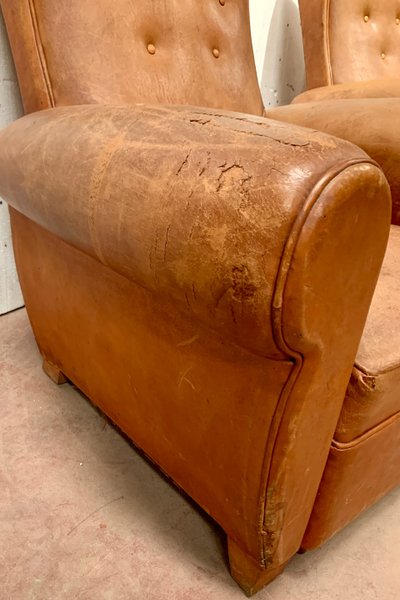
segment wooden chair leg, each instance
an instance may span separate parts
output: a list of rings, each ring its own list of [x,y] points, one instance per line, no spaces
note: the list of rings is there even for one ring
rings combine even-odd
[[[272,568],[262,568],[254,558],[242,551],[236,543],[232,539],[228,537],[228,550],[231,574],[233,578],[243,590],[249,598],[278,576],[283,570],[286,564],[275,566]]]
[[[45,359],[44,358],[42,366],[43,370],[50,379],[55,383],[59,385],[66,383],[67,379],[57,366]]]

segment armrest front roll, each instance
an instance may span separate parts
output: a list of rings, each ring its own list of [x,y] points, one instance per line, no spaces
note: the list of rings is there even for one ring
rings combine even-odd
[[[279,357],[286,354],[274,331],[274,305],[279,304],[275,291],[282,282],[281,271],[290,269],[287,248],[295,243],[295,231],[301,218],[305,219],[310,196],[319,194],[341,171],[356,163],[363,164],[357,177],[369,177],[368,171],[378,171],[364,152],[350,144],[313,131],[261,118],[189,107],[107,106],[89,105],[48,110],[22,118],[0,133],[0,193],[10,205],[64,240],[154,293],[176,299],[177,308],[196,316],[199,320],[242,346],[264,355]],[[377,181],[387,205],[388,195],[384,180],[375,174],[370,181]]]

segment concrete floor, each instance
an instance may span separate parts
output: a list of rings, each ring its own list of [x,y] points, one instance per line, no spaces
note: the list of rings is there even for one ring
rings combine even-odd
[[[41,372],[41,363],[24,309],[0,317],[0,490],[0,600],[240,600],[245,597],[229,576],[222,531],[167,481],[70,385],[56,386]],[[317,552],[295,556],[281,577],[257,595],[258,600],[397,600],[400,596],[400,490],[396,490]]]

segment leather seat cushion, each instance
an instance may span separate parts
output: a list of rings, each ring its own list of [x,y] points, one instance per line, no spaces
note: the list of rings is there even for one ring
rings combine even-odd
[[[335,436],[338,442],[349,442],[385,420],[400,411],[400,330],[399,326],[400,304],[400,227],[392,225],[387,251],[362,338]]]

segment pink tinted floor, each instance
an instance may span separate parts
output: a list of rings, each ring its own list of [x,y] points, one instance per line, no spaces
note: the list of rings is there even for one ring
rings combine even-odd
[[[222,532],[167,481],[71,385],[56,386],[41,372],[41,363],[24,309],[0,317],[0,600],[239,600],[245,597],[229,576]],[[320,550],[308,554],[295,556],[281,577],[258,594],[259,600],[373,600],[397,600],[400,596],[400,489],[371,509]]]

